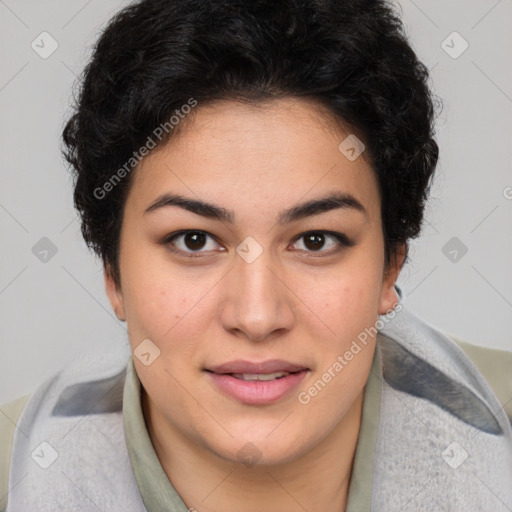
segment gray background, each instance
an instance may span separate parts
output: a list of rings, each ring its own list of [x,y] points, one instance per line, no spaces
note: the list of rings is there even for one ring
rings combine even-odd
[[[108,349],[113,344],[127,343],[125,328],[112,314],[104,291],[100,262],[86,250],[72,204],[71,180],[60,155],[60,134],[69,109],[70,94],[75,77],[82,69],[97,34],[108,18],[126,2],[97,0],[82,1],[0,0],[0,227],[1,233],[0,270],[0,376],[0,404],[29,392],[83,351]],[[445,106],[437,127],[441,155],[423,234],[411,244],[411,262],[403,270],[399,280],[410,308],[425,320],[448,332],[475,344],[512,350],[512,188],[511,155],[512,71],[510,55],[512,47],[512,0],[409,1],[400,2],[406,26],[418,55],[432,71],[433,90],[442,98]],[[50,38],[39,35],[46,30],[59,46],[46,60],[30,46],[34,40],[39,52],[51,50]],[[58,252],[43,254],[48,242],[39,242],[44,236],[50,240]],[[447,53],[458,54],[465,43],[452,32],[457,31],[470,46],[455,59]]]

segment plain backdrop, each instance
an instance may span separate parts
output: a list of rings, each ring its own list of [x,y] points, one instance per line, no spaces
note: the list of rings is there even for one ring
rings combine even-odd
[[[126,343],[126,330],[112,313],[103,288],[101,263],[85,247],[73,207],[71,180],[60,153],[60,134],[69,110],[72,85],[87,60],[92,45],[108,18],[127,2],[101,0],[0,0],[0,224],[1,240],[0,263],[0,404],[31,392],[84,350],[105,350],[109,345]],[[406,27],[416,52],[432,72],[433,91],[443,99],[444,108],[437,125],[440,159],[422,236],[411,244],[411,262],[403,270],[399,279],[408,308],[441,330],[478,345],[512,350],[512,69],[510,55],[512,48],[512,2],[508,0],[405,0],[400,2]]]

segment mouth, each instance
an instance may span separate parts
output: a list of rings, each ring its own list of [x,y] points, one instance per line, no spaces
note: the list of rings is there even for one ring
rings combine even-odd
[[[309,369],[307,367],[300,364],[278,359],[269,360],[260,362],[255,362],[243,360],[235,360],[206,368],[207,371],[218,374],[247,375],[265,375],[293,373]]]
[[[248,405],[260,405],[273,403],[283,398],[299,385],[310,369],[302,365],[281,360],[271,360],[259,363],[238,360],[204,369],[216,389],[226,396]]]
[[[275,373],[261,374],[242,373],[230,374],[226,374],[240,380],[251,381],[259,380],[260,381],[268,381],[280,379],[286,377],[292,373],[298,373],[296,372],[273,372]]]

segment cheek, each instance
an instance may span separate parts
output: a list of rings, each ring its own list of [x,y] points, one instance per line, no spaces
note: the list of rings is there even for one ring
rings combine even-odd
[[[178,272],[160,272],[153,266],[140,267],[131,273],[129,268],[125,268],[126,285],[123,291],[126,315],[132,348],[142,340],[148,338],[159,347],[162,352],[170,350],[189,353],[194,351],[195,341],[200,338],[211,323],[211,317],[215,310],[211,290],[214,284],[203,276],[199,278],[177,278]],[[145,270],[151,267],[151,271]]]
[[[375,323],[378,317],[379,300],[382,282],[380,267],[376,265],[366,264],[362,261],[356,265],[340,267],[340,271],[333,273],[327,273],[313,283],[302,287],[301,295],[313,314],[323,321],[329,328],[330,332],[336,340],[346,340],[351,336],[355,336],[366,327]]]
[[[306,399],[312,402],[306,407],[315,408],[317,417],[332,425],[340,421],[354,399],[364,386],[373,359],[380,290],[380,272],[372,267],[361,267],[360,271],[344,272],[317,283],[314,293],[307,295],[309,308],[316,313],[317,318],[313,324],[320,328],[321,324],[329,328],[322,328],[322,333],[328,333],[319,337],[310,327],[310,335],[318,349],[317,355],[318,362],[315,373],[303,388]]]

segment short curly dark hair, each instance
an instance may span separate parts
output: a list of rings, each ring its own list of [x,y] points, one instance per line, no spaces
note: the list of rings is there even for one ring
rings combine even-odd
[[[72,114],[63,131],[63,154],[71,166],[74,178],[74,203],[81,217],[81,230],[86,242],[101,258],[118,285],[120,281],[118,253],[123,210],[131,175],[105,188],[106,183],[137,154],[157,127],[165,124],[193,98],[199,106],[225,99],[254,102],[291,97],[317,101],[362,137],[378,179],[381,198],[386,267],[398,246],[418,236],[438,157],[438,146],[434,139],[435,104],[442,104],[428,87],[428,69],[418,59],[409,42],[399,15],[392,4],[378,0],[143,0],[121,10],[109,22],[96,43],[91,59],[84,70]],[[163,144],[179,130],[166,129],[156,145]]]

